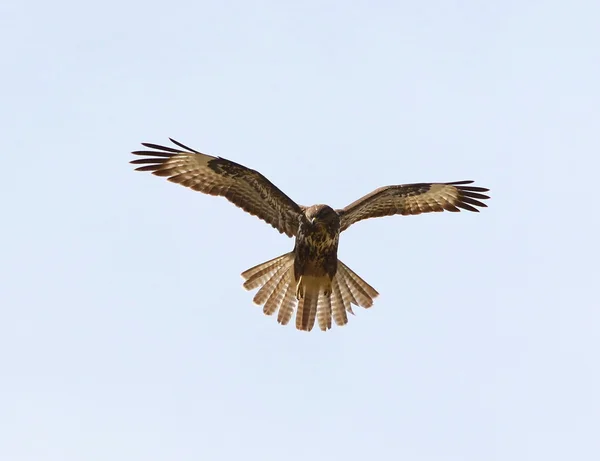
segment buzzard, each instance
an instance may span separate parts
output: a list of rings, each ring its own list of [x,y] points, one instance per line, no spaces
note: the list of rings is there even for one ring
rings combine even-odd
[[[149,171],[156,175],[203,193],[224,197],[247,212],[263,220],[282,233],[295,238],[295,245],[292,251],[251,268],[241,274],[245,281],[243,285],[247,290],[259,288],[253,302],[264,306],[263,312],[268,315],[277,314],[278,323],[285,325],[289,322],[297,304],[296,325],[298,330],[311,331],[316,319],[321,330],[325,331],[331,328],[333,320],[340,327],[348,322],[347,311],[353,315],[352,304],[366,308],[371,307],[378,292],[336,257],[340,233],[356,222],[369,218],[396,215],[416,215],[421,213],[446,211],[457,212],[461,209],[476,212],[480,211],[475,207],[487,207],[481,200],[489,199],[486,188],[470,186],[474,181],[462,181],[443,183],[421,183],[381,187],[342,209],[334,209],[326,205],[319,204],[308,207],[297,204],[260,173],[229,160],[204,154],[171,139],[177,148],[147,143],[142,143],[148,150],[131,152],[144,158],[131,161],[138,171]]]

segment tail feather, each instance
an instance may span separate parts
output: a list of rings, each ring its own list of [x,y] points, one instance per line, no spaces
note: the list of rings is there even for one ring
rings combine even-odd
[[[337,326],[342,326],[348,323],[348,320],[346,312],[350,305],[350,300],[346,297],[346,301],[344,301],[344,297],[341,291],[339,282],[339,278],[336,274],[332,282],[332,296],[331,307],[333,315],[333,318]]]
[[[295,283],[290,283],[287,288],[282,302],[279,311],[277,319],[278,322],[283,325],[287,325],[289,322],[293,314],[293,310],[296,303],[295,290]]]
[[[263,311],[266,315],[271,315],[275,313],[279,308],[283,300],[286,293],[288,287],[293,284],[293,277],[290,277],[292,271],[288,271],[283,274],[276,286],[274,290],[269,297],[266,302],[264,306]]]
[[[293,263],[293,259],[279,266],[276,270],[258,291],[253,300],[255,304],[259,305],[263,305],[267,301],[271,295],[276,289],[279,282],[286,274],[290,268]]]
[[[352,304],[359,305],[353,294],[346,279],[339,269],[336,277],[338,281],[341,293],[344,300],[345,310],[353,315],[354,315],[352,308]]]
[[[353,314],[352,304],[367,308],[372,306],[374,299],[379,293],[338,259],[338,270],[332,281],[326,276],[318,277],[304,275],[297,281],[294,274],[294,253],[290,252],[253,267],[241,274],[245,280],[243,287],[249,290],[259,288],[253,300],[257,305],[263,305],[263,311],[267,316],[277,313],[277,321],[283,325],[288,324],[294,313],[294,309],[297,305],[296,320],[296,328],[300,330],[311,331],[317,319],[320,330],[326,331],[332,327],[332,318],[336,325],[342,326],[348,323],[347,311]]]
[[[317,307],[317,317],[319,328],[323,331],[330,329],[332,325],[332,319],[331,300],[332,296],[326,296],[323,290],[319,295]]]
[[[318,278],[310,276],[303,276],[301,282],[304,286],[300,290],[302,294],[299,300],[297,313],[296,314],[296,325],[297,329],[305,331],[311,331],[315,322],[317,307],[319,296],[320,286],[318,283]]]
[[[266,282],[277,270],[282,265],[289,259],[293,262],[293,253],[288,253],[253,267],[247,270],[240,275],[246,280],[243,285],[245,289],[250,290],[257,288]]]
[[[351,304],[360,305],[364,304],[359,300],[363,300],[365,294],[361,292],[361,289],[356,287],[354,282],[350,276],[346,274],[343,268],[339,268],[338,272],[340,279],[340,283],[347,291],[347,295],[350,299]],[[349,312],[351,311],[351,306],[350,304]]]
[[[378,296],[378,292],[344,264],[340,261],[338,261],[338,273],[343,276],[349,287],[351,292],[355,299],[361,307],[368,308],[373,305],[373,299]]]

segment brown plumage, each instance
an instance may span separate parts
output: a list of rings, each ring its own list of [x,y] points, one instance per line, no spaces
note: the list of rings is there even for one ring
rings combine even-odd
[[[353,314],[351,304],[367,308],[371,307],[378,292],[339,260],[337,254],[340,233],[356,222],[365,219],[398,214],[409,215],[432,212],[469,210],[478,213],[477,207],[487,207],[481,200],[489,199],[486,188],[468,186],[474,181],[464,181],[445,183],[423,183],[382,187],[341,209],[335,210],[326,205],[301,206],[297,204],[258,172],[226,159],[203,154],[171,139],[178,148],[143,143],[149,150],[132,152],[145,158],[132,161],[138,171],[149,171],[168,180],[207,194],[225,197],[240,208],[270,224],[280,232],[296,239],[293,251],[253,267],[242,273],[245,289],[259,289],[254,298],[254,303],[264,306],[263,312],[268,315],[278,313],[277,320],[284,325],[289,322],[296,308],[296,326],[299,330],[310,331],[317,320],[320,330],[330,330],[333,321],[340,326],[348,322],[347,312]]]

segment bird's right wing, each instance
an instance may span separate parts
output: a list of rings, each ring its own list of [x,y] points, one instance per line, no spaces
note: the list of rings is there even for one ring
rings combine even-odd
[[[224,197],[247,212],[265,221],[281,232],[291,237],[295,236],[303,208],[292,200],[260,173],[229,160],[200,153],[172,139],[170,140],[181,149],[146,143],[141,144],[146,147],[155,150],[134,151],[133,154],[146,157],[129,162],[140,166],[135,170],[142,171],[151,171],[154,175],[167,177],[168,180],[207,194]]]

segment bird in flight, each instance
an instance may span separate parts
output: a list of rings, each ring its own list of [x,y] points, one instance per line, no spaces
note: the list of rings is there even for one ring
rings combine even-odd
[[[464,210],[478,212],[478,207],[487,207],[481,200],[489,199],[486,188],[470,186],[474,181],[462,181],[443,183],[419,183],[381,187],[341,209],[335,209],[323,204],[304,206],[297,204],[259,172],[229,160],[204,154],[171,139],[176,148],[147,143],[141,144],[150,150],[135,151],[131,153],[143,157],[129,162],[138,166],[136,170],[147,171],[197,191],[216,196],[222,196],[245,211],[263,220],[282,233],[295,238],[295,245],[292,251],[253,267],[240,274],[245,280],[243,286],[248,290],[259,289],[252,301],[263,306],[263,312],[267,315],[277,314],[279,324],[288,325],[296,307],[296,326],[298,330],[311,331],[316,319],[320,329],[325,331],[331,328],[333,320],[340,327],[348,322],[347,312],[353,314],[352,305],[370,308],[378,292],[336,257],[340,233],[356,222],[369,218],[396,215],[417,215],[421,213]]]

